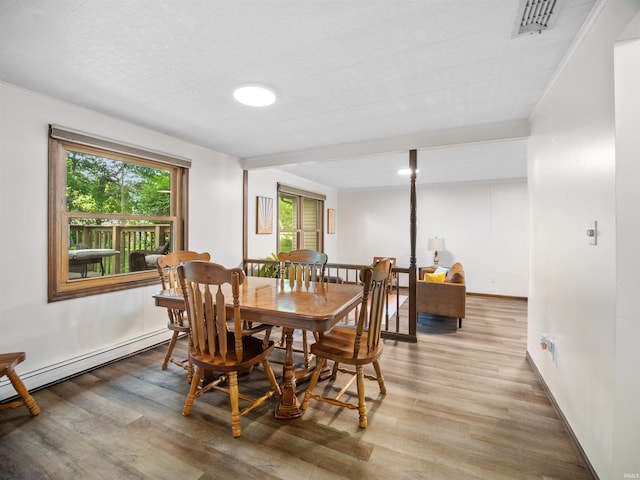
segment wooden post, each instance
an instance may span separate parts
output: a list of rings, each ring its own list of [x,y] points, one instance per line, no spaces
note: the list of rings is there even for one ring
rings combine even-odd
[[[118,274],[124,270],[124,256],[121,249],[121,241],[120,237],[121,225],[114,225],[112,228],[112,242],[111,247],[119,252],[111,263],[113,267],[113,271],[109,273]]]
[[[411,241],[410,264],[410,268],[415,269],[416,267],[416,192],[416,185],[415,187],[416,180],[417,158],[417,150],[410,150],[410,168],[411,172],[410,179],[411,184],[410,203],[410,237]]]
[[[248,189],[249,173],[247,170],[243,170],[243,209],[242,216],[243,214],[242,237],[242,253],[243,263],[242,267],[246,274],[249,274],[245,261],[248,257]]]
[[[416,192],[417,150],[414,149],[409,151],[409,160],[411,173],[410,180],[411,184],[410,203],[410,240],[411,244],[409,272],[409,316],[408,321],[409,325],[409,336],[413,342],[417,341],[417,321],[416,298],[416,281],[417,277],[416,266],[416,226],[417,222],[416,207]]]

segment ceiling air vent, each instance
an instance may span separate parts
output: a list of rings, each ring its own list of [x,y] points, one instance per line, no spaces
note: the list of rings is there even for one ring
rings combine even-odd
[[[517,33],[520,35],[527,33],[539,32],[540,33],[544,30],[551,28],[557,16],[558,0],[524,0],[522,3],[522,16]]]

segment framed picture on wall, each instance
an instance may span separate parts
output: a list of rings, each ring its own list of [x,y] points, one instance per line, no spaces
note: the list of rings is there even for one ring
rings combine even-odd
[[[327,233],[330,234],[335,234],[335,209],[333,209],[329,208],[328,210],[327,208]]]
[[[257,196],[256,233],[259,234],[271,234],[273,230],[273,198],[265,197]]]

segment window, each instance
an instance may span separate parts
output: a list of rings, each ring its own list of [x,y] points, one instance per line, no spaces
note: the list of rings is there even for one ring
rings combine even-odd
[[[290,251],[305,248],[323,252],[323,215],[325,195],[309,192],[285,185],[278,184],[278,251]]]
[[[50,128],[49,153],[49,243],[48,294],[49,302],[156,283],[158,279],[156,264],[158,257],[174,249],[184,249],[186,244],[185,231],[186,216],[185,211],[189,161],[147,151],[54,126]]]

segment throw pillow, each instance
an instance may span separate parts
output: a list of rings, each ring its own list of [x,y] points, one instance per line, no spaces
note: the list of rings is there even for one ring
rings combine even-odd
[[[424,280],[432,282],[441,283],[445,282],[444,281],[446,276],[446,272],[434,273],[425,273],[424,276]]]
[[[438,266],[435,271],[434,273],[440,273],[444,272],[446,277],[447,273],[448,274],[450,269],[446,267]]]
[[[455,272],[451,274],[447,280],[450,283],[464,283],[464,277],[462,273],[458,272]]]

